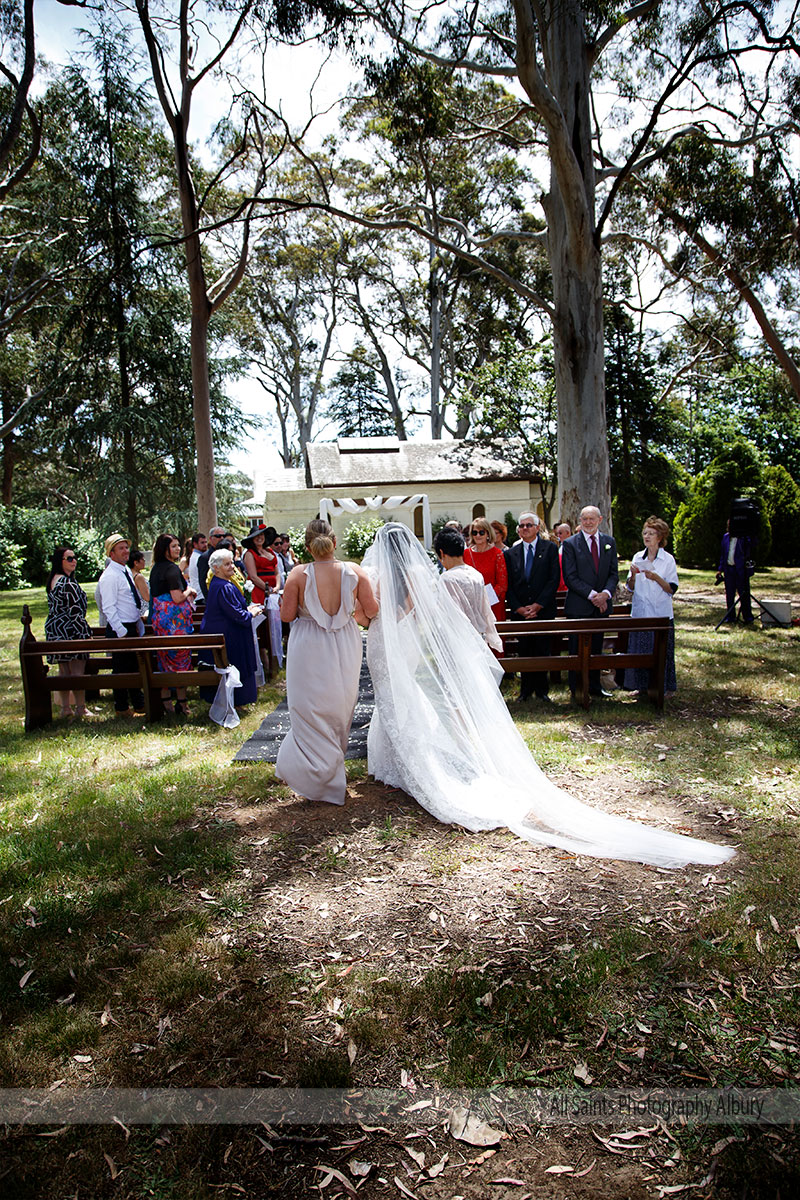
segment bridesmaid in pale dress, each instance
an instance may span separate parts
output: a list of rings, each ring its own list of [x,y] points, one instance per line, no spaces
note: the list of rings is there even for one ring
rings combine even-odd
[[[287,651],[286,681],[291,730],[281,745],[276,764],[276,775],[302,797],[343,806],[346,790],[344,758],[357,697],[362,658],[362,638],[356,622],[367,625],[379,609],[369,578],[359,565],[334,560],[336,540],[329,523],[315,519],[306,528],[306,546],[315,562],[293,568],[286,581],[281,606],[282,621],[292,622]]]

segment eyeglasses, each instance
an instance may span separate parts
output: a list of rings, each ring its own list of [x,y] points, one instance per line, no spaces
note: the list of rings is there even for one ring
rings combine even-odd
[[[69,562],[75,562],[76,560],[76,556],[74,555],[64,555],[64,561]]]
[[[531,522],[523,522],[518,525],[518,528],[536,528],[538,527],[535,523]]]
[[[476,529],[471,531],[471,536],[475,537],[484,536],[488,536],[485,530]]]

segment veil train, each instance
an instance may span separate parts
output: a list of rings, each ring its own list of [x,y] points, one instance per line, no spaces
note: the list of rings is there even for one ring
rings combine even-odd
[[[375,694],[375,708],[368,735],[368,769],[378,780],[403,789],[438,820],[476,830],[505,827],[529,841],[597,857],[633,860],[670,868],[689,863],[720,864],[734,855],[733,849],[645,825],[592,808],[550,782],[536,764],[510,716],[497,684],[502,671],[487,646],[440,582],[436,569],[408,527],[392,522],[382,527],[363,560],[379,592],[380,614],[370,625],[367,640],[367,657]]]

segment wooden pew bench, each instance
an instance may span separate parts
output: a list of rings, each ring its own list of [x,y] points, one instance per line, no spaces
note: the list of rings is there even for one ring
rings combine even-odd
[[[590,706],[589,671],[623,671],[628,668],[647,668],[650,673],[648,696],[658,709],[663,710],[666,651],[670,623],[668,618],[633,618],[615,611],[608,618],[588,619],[569,619],[560,617],[553,620],[515,621],[497,622],[497,630],[504,644],[504,654],[499,661],[508,674],[523,671],[574,671],[579,676],[575,694],[586,709]],[[551,652],[548,656],[519,657],[518,644],[520,636],[548,635],[551,640]],[[628,651],[629,637],[632,632],[653,632],[653,650],[643,653],[632,653]],[[604,653],[595,655],[591,650],[591,635],[599,633],[604,636]],[[568,653],[569,636],[577,636],[577,653]]]
[[[80,690],[93,694],[118,688],[137,688],[143,691],[146,720],[153,721],[164,715],[161,688],[219,685],[219,676],[213,668],[198,665],[198,655],[206,661],[213,661],[215,667],[224,668],[229,665],[223,634],[200,634],[173,636],[148,635],[140,638],[120,639],[97,636],[85,639],[55,641],[37,640],[31,629],[32,619],[27,604],[22,615],[23,633],[20,643],[20,660],[25,706],[25,729],[27,733],[52,722],[52,692],[72,690],[80,683]],[[45,661],[47,653],[89,653],[85,676],[64,678]],[[193,656],[193,669],[183,672],[157,670],[156,650],[176,650],[190,648]],[[137,670],[112,675],[113,656],[120,652],[136,654]]]

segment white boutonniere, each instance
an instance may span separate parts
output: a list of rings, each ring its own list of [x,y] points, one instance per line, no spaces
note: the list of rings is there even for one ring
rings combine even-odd
[[[610,551],[611,547],[610,544],[605,544],[604,547],[604,551]]]

